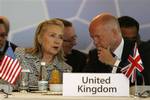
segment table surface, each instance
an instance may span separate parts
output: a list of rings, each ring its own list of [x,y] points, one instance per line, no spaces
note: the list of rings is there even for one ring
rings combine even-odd
[[[8,98],[3,98],[5,97],[1,96],[5,94],[0,93],[0,100],[101,100],[99,99],[104,100],[111,100],[109,99],[114,100],[150,100],[150,97],[146,98],[141,98],[132,96],[126,97],[111,97],[95,96],[89,96],[91,97],[87,96],[83,97],[85,96],[70,96],[54,95],[49,94],[35,93],[25,93],[13,92],[11,96],[10,94]]]

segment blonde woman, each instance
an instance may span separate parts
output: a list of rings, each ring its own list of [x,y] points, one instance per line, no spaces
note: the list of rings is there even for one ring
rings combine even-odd
[[[37,86],[40,74],[40,72],[41,62],[45,62],[46,64],[43,68],[42,72],[44,73],[44,79],[48,81],[51,77],[50,75],[52,70],[54,69],[58,69],[61,73],[66,72],[70,72],[72,71],[72,67],[68,65],[64,62],[64,57],[62,49],[63,37],[63,32],[64,26],[62,22],[56,19],[50,19],[52,20],[47,20],[38,25],[35,35],[34,43],[34,47],[32,48],[25,49],[21,48],[17,48],[15,51],[16,56],[21,62],[22,69],[23,68],[27,67],[30,69],[31,73],[30,75],[29,73],[29,85],[33,86]]]

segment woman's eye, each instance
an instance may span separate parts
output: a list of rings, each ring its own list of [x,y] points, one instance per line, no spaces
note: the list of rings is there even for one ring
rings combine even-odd
[[[63,39],[63,36],[58,34],[49,34],[49,37],[60,39]]]
[[[63,36],[61,35],[60,34],[59,39],[63,39]]]
[[[55,37],[55,34],[51,34],[48,36],[52,37]]]

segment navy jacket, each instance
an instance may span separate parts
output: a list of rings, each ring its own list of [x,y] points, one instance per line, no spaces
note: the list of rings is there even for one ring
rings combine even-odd
[[[6,43],[3,51],[1,52],[0,53],[0,60],[2,60],[3,56],[4,56],[6,51],[9,46],[9,41],[6,41]],[[12,48],[14,52],[16,47],[18,47],[14,44],[10,42],[11,48],[12,46]]]
[[[90,51],[88,57],[88,62],[85,68],[84,67],[84,72],[97,73],[111,73],[112,69],[112,67],[103,63],[102,62],[98,60],[97,51],[97,49],[94,49]],[[145,79],[145,83],[148,84],[150,84],[150,72],[147,71],[150,71],[150,53],[147,51],[150,51],[146,44],[142,44],[144,45],[141,45],[137,48],[139,48],[139,52],[142,60],[143,61],[144,71],[142,72],[142,76],[143,75]],[[125,39],[124,44],[122,56],[121,61],[119,65],[119,68],[117,70],[118,73],[120,73],[121,68],[125,67],[126,63],[127,65],[128,59],[127,61],[129,54],[132,54],[133,52],[134,47],[135,43]],[[142,81],[141,78],[140,81]],[[141,84],[141,82],[138,83]]]

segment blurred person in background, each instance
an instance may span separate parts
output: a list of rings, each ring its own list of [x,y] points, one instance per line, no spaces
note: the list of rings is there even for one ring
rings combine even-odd
[[[77,35],[76,35],[74,27],[71,22],[64,19],[63,19],[57,18],[62,21],[65,27],[64,26],[64,31],[63,40],[64,38],[63,46],[64,54],[65,52],[66,63],[72,66],[73,67],[73,71],[71,72],[82,72],[83,69],[86,63],[86,54],[83,53],[78,50],[72,48],[77,44]]]
[[[13,43],[11,43],[11,42],[6,39],[8,39],[9,31],[10,28],[8,19],[4,16],[0,16],[0,60],[2,60],[2,58],[4,55],[8,47],[11,46],[13,50],[14,51],[17,46]]]
[[[0,65],[1,63],[3,58],[9,46],[11,46],[11,47],[13,50],[14,51],[17,46],[13,43],[7,40],[8,39],[9,31],[10,27],[8,19],[4,16],[0,16]],[[7,82],[0,78],[0,84],[7,84]]]
[[[142,42],[140,37],[139,30],[139,22],[133,18],[129,16],[122,16],[118,18],[118,20],[121,30],[123,38],[126,38],[133,41],[136,41],[138,45]]]
[[[140,51],[141,53],[141,50],[144,51],[147,56],[150,56],[150,51],[149,53],[150,49],[150,40],[148,41],[143,41],[141,40],[139,32],[140,26],[139,22],[135,19],[129,16],[122,16],[118,18],[118,20],[120,27],[123,38],[130,39],[128,40],[135,41],[137,44],[139,49],[141,49]]]

